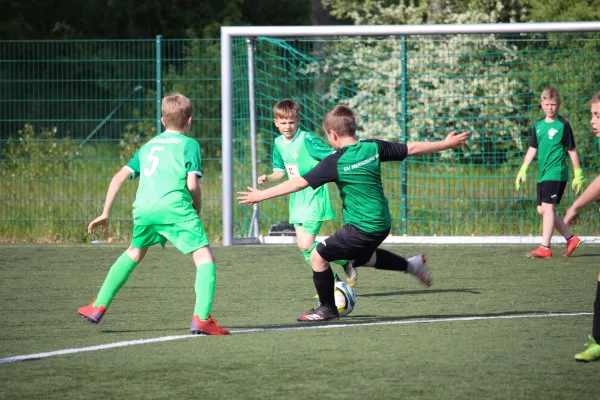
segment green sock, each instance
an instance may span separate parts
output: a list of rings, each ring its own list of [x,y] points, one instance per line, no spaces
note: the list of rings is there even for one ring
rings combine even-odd
[[[93,307],[103,306],[108,308],[108,307],[118,292],[125,283],[133,270],[137,266],[138,262],[133,261],[126,253],[123,253],[112,266],[109,271],[100,289]]]
[[[310,255],[312,251],[316,248],[319,243],[316,240],[308,251],[304,250],[301,251],[305,259],[306,263],[310,266],[311,266],[310,259]],[[343,266],[348,262],[344,260],[345,261],[333,261],[336,263]],[[338,276],[334,271],[333,273],[334,277],[334,281],[335,281],[339,280]]]
[[[195,286],[196,301],[194,311],[194,315],[198,316],[200,320],[204,320],[208,318],[212,308],[216,281],[216,267],[215,263],[204,263],[197,266]]]

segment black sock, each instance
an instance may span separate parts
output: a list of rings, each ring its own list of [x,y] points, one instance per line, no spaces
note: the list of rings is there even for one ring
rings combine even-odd
[[[402,271],[406,271],[408,267],[408,263],[406,259],[400,256],[386,250],[380,249],[375,250],[376,256],[376,261],[374,267],[376,269],[385,270]]]
[[[597,288],[596,296],[594,304],[594,313],[593,318],[592,335],[596,339],[596,343],[600,344],[600,281],[598,281]]]
[[[322,272],[317,272],[313,271],[313,279],[315,287],[321,303],[323,306],[335,308],[334,285],[334,277],[331,268],[329,268]]]

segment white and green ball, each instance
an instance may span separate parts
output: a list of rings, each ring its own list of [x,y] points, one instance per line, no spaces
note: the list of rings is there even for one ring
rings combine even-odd
[[[356,302],[356,296],[354,291],[352,287],[345,282],[341,281],[336,281],[334,291],[335,301],[340,317],[346,316],[354,309]]]

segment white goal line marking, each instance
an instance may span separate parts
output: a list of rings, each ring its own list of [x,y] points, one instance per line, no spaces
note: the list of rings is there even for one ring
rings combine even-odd
[[[583,313],[565,313],[531,314],[494,316],[464,317],[415,320],[389,321],[365,323],[347,324],[334,323],[323,325],[305,325],[290,327],[259,328],[231,331],[231,334],[236,334],[279,331],[305,330],[314,329],[326,329],[367,326],[396,325],[445,322],[486,320],[509,319],[532,318],[582,316],[593,315],[593,313],[585,312]],[[186,335],[167,336],[155,338],[116,342],[102,345],[78,348],[73,348],[55,351],[9,357],[0,359],[0,364],[5,364],[37,359],[52,357],[62,355],[86,352],[144,344],[200,337],[205,335],[194,335],[188,334]]]

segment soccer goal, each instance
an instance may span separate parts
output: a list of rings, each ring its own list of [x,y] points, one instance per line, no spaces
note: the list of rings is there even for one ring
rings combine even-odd
[[[300,126],[324,138],[320,123],[326,111],[336,104],[347,105],[356,111],[359,138],[371,137],[400,142],[442,139],[451,130],[472,132],[468,145],[459,150],[411,158],[402,163],[386,163],[383,172],[385,190],[393,217],[392,233],[387,242],[478,243],[526,243],[539,241],[542,222],[535,209],[535,162],[521,191],[515,191],[514,180],[528,146],[528,137],[532,123],[543,115],[539,107],[540,92],[546,86],[555,86],[561,94],[561,114],[571,123],[587,180],[591,181],[597,173],[598,144],[590,128],[589,99],[600,87],[600,22],[443,25],[261,27],[221,27],[223,230],[223,244],[227,246],[241,242],[275,243],[293,240],[287,237],[265,237],[271,225],[287,221],[287,198],[270,200],[253,207],[237,206],[236,191],[257,185],[257,177],[272,170],[272,145],[277,133],[273,125],[272,107],[281,99],[292,98],[302,106]],[[576,229],[579,236],[593,241],[600,234],[599,213],[588,209]],[[342,224],[337,189],[331,189],[339,220],[324,224],[321,234],[329,235]],[[558,211],[562,214],[575,197],[569,186]]]

